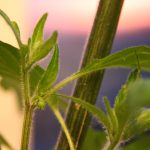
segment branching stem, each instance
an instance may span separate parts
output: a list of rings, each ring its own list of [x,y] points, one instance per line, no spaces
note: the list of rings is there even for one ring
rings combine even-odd
[[[28,70],[27,70],[25,65],[25,61],[23,57],[23,54],[22,55],[22,60],[21,58],[22,64],[21,62],[22,66],[21,65],[22,69],[21,74],[23,85],[23,93],[25,104],[25,110],[24,119],[22,131],[21,147],[20,149],[23,150],[28,150],[29,144],[30,134],[30,130],[31,126],[32,118],[34,107],[33,108],[30,102],[30,96],[29,83],[29,79]],[[24,53],[22,51],[20,52]]]

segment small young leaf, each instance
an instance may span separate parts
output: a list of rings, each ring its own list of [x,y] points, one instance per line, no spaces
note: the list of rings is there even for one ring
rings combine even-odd
[[[79,107],[81,104],[81,106],[91,113],[93,114],[91,115],[94,115],[106,128],[106,129],[110,130],[110,126],[109,121],[107,117],[104,112],[99,109],[95,106],[82,100],[78,98],[68,96],[60,94],[57,94],[58,96],[63,97],[66,99],[67,99],[71,100],[77,104],[79,104]]]
[[[70,145],[70,150],[75,150],[75,148],[70,134],[68,129],[62,116],[57,108],[57,106],[56,108],[52,101],[54,100],[50,99],[47,101],[49,106],[53,112],[60,124],[65,134],[68,141],[69,147]]]
[[[45,106],[46,106],[46,102],[40,97],[38,97],[38,101],[37,106],[40,110],[44,110]]]
[[[39,83],[38,88],[38,93],[42,93],[47,91],[53,84],[57,78],[59,67],[59,49],[57,45],[56,45],[54,49],[54,53],[50,63],[47,68],[47,69],[43,75],[43,76]]]
[[[43,15],[37,24],[34,30],[31,40],[31,42],[29,42],[29,47],[30,51],[29,58],[29,63],[28,65],[30,66],[37,61],[38,61],[46,56],[52,49],[56,43],[57,37],[57,32],[54,32],[50,38],[46,41],[44,43],[43,36],[43,30],[47,17],[48,14],[47,13]]]
[[[32,69],[30,72],[30,76],[29,80],[30,84],[30,89],[31,95],[33,95],[39,82],[43,75],[45,71],[44,69],[37,65],[33,68]]]
[[[8,143],[6,139],[0,134],[0,146],[2,145],[6,146],[9,150],[13,150],[12,146]],[[2,147],[0,147],[0,148],[1,148]]]
[[[118,129],[118,120],[116,115],[114,111],[115,110],[111,108],[109,101],[107,97],[102,98],[104,99],[104,103],[109,117],[112,125],[112,130],[113,134],[116,134]]]
[[[40,46],[43,42],[43,29],[48,15],[47,13],[43,15],[37,24],[35,28],[32,36],[32,40],[30,41],[32,41],[31,46],[31,51],[34,50]]]
[[[12,23],[12,25],[16,32],[19,38],[20,36],[20,32],[18,24],[14,21],[10,22]]]
[[[29,65],[29,66],[43,58],[48,55],[48,54],[52,49],[55,45],[57,41],[57,32],[53,32],[52,36],[46,41],[40,45],[37,45],[39,46],[35,49],[32,49],[32,51],[30,47]]]

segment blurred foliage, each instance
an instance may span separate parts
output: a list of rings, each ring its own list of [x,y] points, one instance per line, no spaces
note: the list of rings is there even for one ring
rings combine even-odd
[[[122,150],[150,150],[150,134],[148,135],[147,133],[146,135],[142,135],[137,138],[136,140],[131,143],[126,145],[126,146],[121,149]]]
[[[86,138],[83,145],[82,150],[98,150],[102,149],[104,145],[106,142],[106,133],[102,131],[98,130],[96,130],[90,127],[88,130]]]
[[[104,132],[100,130],[96,130],[92,128],[89,128],[88,133],[87,131],[87,136],[83,144],[83,146],[81,150],[102,150],[102,149],[104,145],[105,142],[106,144],[106,136],[105,132]],[[123,146],[118,149],[121,150],[150,150],[150,134],[143,134],[137,137],[133,140],[132,140]]]
[[[12,146],[11,146],[7,140],[3,137],[4,136],[0,134],[0,150],[1,150],[1,146],[4,146],[8,148],[8,150],[13,150]]]

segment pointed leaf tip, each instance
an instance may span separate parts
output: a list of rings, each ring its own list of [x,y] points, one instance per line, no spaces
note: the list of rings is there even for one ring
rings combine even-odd
[[[18,35],[19,38],[20,36],[20,32],[18,24],[14,21],[11,22],[11,23],[15,30]]]
[[[47,68],[47,69],[42,78],[39,84],[38,89],[39,93],[41,93],[45,92],[50,88],[57,78],[59,67],[59,49],[57,43],[54,48],[55,50],[54,49],[54,53],[53,55],[50,63]]]
[[[30,60],[29,64],[31,65],[36,62],[48,55],[48,54],[54,47],[57,41],[57,38],[58,34],[55,30],[55,32],[53,32],[49,39],[46,41],[41,43],[41,45],[40,45],[35,49],[31,49],[30,56]]]
[[[38,22],[34,30],[32,37],[32,49],[35,49],[39,46],[39,44],[40,46],[43,41],[43,32],[44,26],[48,15],[49,14],[45,13]]]

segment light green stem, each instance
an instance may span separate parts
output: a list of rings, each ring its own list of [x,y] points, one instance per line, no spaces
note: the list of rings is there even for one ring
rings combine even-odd
[[[24,120],[22,132],[21,146],[20,150],[28,150],[29,144],[29,139],[31,124],[32,120],[33,108],[31,107],[26,107],[25,110]]]
[[[114,138],[110,143],[105,146],[103,150],[115,150],[115,148],[117,148],[120,143],[121,143],[124,129],[125,129],[126,124],[126,122],[124,126],[123,124],[121,128],[120,126],[120,129],[116,132],[116,136],[114,136]]]
[[[25,64],[26,64],[22,53],[21,57],[22,55],[22,66],[21,64],[22,69],[21,67],[22,73],[21,71],[22,75],[21,73],[22,76],[21,76],[23,84],[23,90],[25,105],[25,109],[24,120],[23,124],[22,133],[21,146],[20,150],[28,150],[29,145],[30,133],[31,124],[32,118],[34,107],[33,108],[30,102],[30,96],[29,83],[29,79],[28,70],[26,70],[26,68]]]
[[[72,141],[71,135],[70,134],[68,130],[64,120],[60,113],[56,108],[52,107],[51,108],[54,114],[58,120],[65,134],[69,144],[70,148],[70,150],[75,150],[74,145]]]

